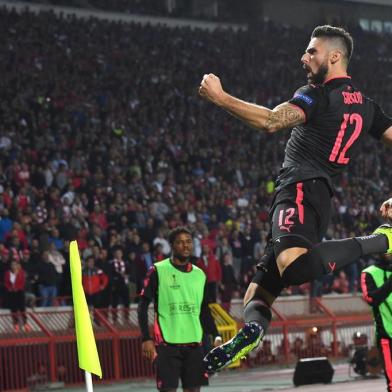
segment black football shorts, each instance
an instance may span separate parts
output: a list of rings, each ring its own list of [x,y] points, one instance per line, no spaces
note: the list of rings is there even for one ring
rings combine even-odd
[[[322,240],[326,233],[330,219],[331,209],[331,191],[325,179],[317,178],[291,184],[278,191],[275,196],[270,211],[270,221],[271,227],[268,239],[269,239],[264,256],[258,266],[258,270],[252,281],[265,289],[272,294],[277,297],[285,286],[280,276],[276,262],[276,258],[282,250],[292,247],[302,247],[309,248]]]
[[[205,370],[203,362],[204,352],[202,346],[196,345],[192,346],[170,345],[157,345],[157,357],[155,361],[156,367],[156,373],[157,389],[163,391],[177,388],[181,379],[182,388],[191,388],[208,385],[208,375]]]

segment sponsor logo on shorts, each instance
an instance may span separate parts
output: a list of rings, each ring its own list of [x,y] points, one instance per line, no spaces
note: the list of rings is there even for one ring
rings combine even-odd
[[[291,231],[291,227],[295,225],[292,224],[290,225],[285,226],[283,225],[279,226],[279,229],[282,231],[287,231],[289,234]]]

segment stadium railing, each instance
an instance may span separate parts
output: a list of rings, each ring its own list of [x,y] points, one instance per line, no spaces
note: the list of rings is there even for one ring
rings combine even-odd
[[[70,386],[84,383],[84,374],[78,367],[72,308],[67,305],[49,308],[37,308],[26,311],[31,331],[14,332],[11,314],[3,309],[0,315],[0,392],[30,388],[37,384],[46,384],[60,382]],[[350,314],[346,312],[341,313],[331,310],[334,306],[327,306],[324,300],[317,300],[318,314],[300,313],[303,306],[300,300],[293,298],[286,298],[287,303],[275,305],[273,321],[259,352],[252,353],[247,360],[242,362],[241,366],[256,366],[272,364],[284,365],[294,363],[298,358],[324,355],[333,360],[337,358],[348,357],[352,337],[358,330],[370,338],[373,334],[372,319],[369,312]],[[93,312],[92,316],[95,335],[103,372],[103,380],[95,380],[94,382],[110,382],[150,377],[154,376],[151,363],[142,359],[140,334],[138,328],[136,304],[127,309],[100,309]],[[242,305],[233,303],[229,314],[236,322],[239,328],[242,324]],[[149,308],[149,320],[153,321],[153,307]],[[295,309],[292,315],[287,309]],[[226,338],[233,335],[234,329]],[[282,306],[288,308],[282,312]]]

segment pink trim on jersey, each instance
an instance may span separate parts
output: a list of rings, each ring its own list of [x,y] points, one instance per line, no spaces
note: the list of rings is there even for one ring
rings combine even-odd
[[[304,110],[299,106],[294,103],[290,102],[288,103],[293,106],[294,106],[294,107],[299,109],[303,112],[305,119],[305,124],[307,120],[307,116]]]
[[[145,279],[143,281],[143,287],[139,295],[139,296],[143,296],[144,295],[144,291],[147,286],[148,286],[150,279],[151,275],[155,270],[155,266],[151,266],[149,270],[147,272]]]
[[[360,281],[362,292],[363,297],[366,302],[370,304],[373,302],[373,299],[369,296],[366,283],[366,273],[364,272],[362,273],[361,274],[361,281]]]
[[[156,345],[164,343],[164,340],[161,328],[160,327],[158,320],[158,316],[155,312],[154,317],[154,340]]]
[[[381,339],[381,343],[384,360],[385,366],[385,370],[387,377],[389,381],[388,386],[388,391],[392,391],[392,363],[390,346],[389,339]]]
[[[296,199],[296,203],[298,211],[299,219],[300,223],[303,224],[304,222],[304,208],[303,203],[302,205],[304,195],[303,188],[303,182],[298,182],[296,188],[297,192]]]
[[[351,79],[351,76],[347,75],[343,75],[345,76],[339,76],[333,77],[324,81],[323,84],[325,84],[331,81],[332,80],[336,79],[340,79],[344,78]]]

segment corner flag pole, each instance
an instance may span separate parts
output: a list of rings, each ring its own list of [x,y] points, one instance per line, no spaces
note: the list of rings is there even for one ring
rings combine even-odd
[[[85,375],[86,389],[87,392],[93,392],[93,388],[92,377],[91,373],[87,371],[85,371]]]
[[[86,300],[82,284],[81,262],[76,240],[70,243],[70,264],[72,291],[77,346],[79,367],[85,371],[85,379],[87,392],[93,392],[92,373],[102,378],[102,372],[95,340],[89,311]]]

